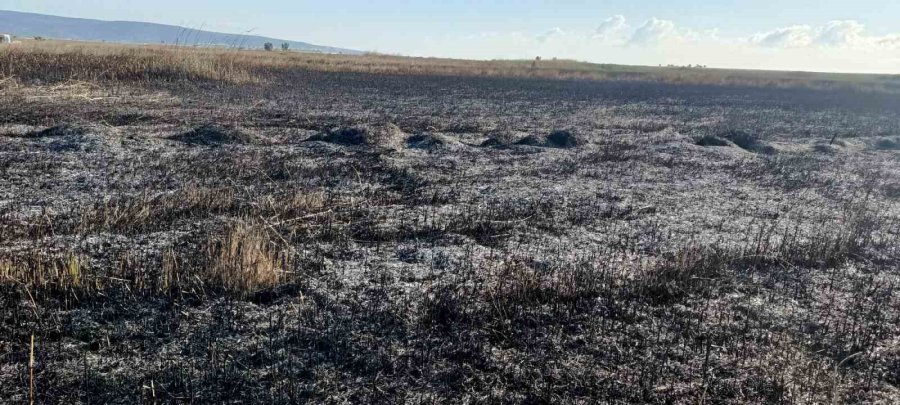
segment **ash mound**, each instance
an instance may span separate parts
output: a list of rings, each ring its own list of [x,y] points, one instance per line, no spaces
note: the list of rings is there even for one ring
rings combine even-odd
[[[728,130],[717,135],[721,138],[729,140],[737,146],[745,150],[752,152],[764,154],[774,154],[778,152],[774,147],[765,143],[755,134],[740,130]]]
[[[777,153],[777,149],[761,140],[757,135],[741,130],[725,130],[714,135],[708,134],[695,138],[693,142],[697,145],[705,147],[729,147],[733,145],[750,152],[764,154],[773,154]]]
[[[83,136],[91,132],[90,128],[81,125],[73,124],[64,124],[29,133],[25,136],[28,138],[56,138],[79,137]]]
[[[730,142],[717,136],[713,135],[703,135],[705,136],[699,137],[694,140],[696,145],[707,147],[726,147],[731,145]]]
[[[222,126],[214,124],[208,124],[196,128],[188,132],[169,137],[168,139],[185,143],[189,145],[208,146],[217,146],[231,144],[253,144],[258,142],[255,137],[234,127],[228,126]]]
[[[541,134],[534,135],[530,135],[516,142],[517,145],[535,146],[539,147],[554,148],[574,148],[584,144],[584,140],[573,132],[568,130],[555,130],[550,133],[545,135]]]
[[[77,124],[63,124],[28,133],[23,137],[43,143],[53,152],[92,152],[97,150],[103,146],[104,142],[98,134],[101,130],[96,127],[88,126]]]
[[[508,147],[514,145],[519,139],[514,132],[507,130],[497,130],[488,133],[485,141],[481,143],[481,147]]]
[[[361,125],[337,128],[323,134],[314,135],[307,140],[310,141],[319,141],[349,146],[366,146],[384,149],[400,149],[405,140],[405,135],[401,129],[392,123],[387,124]]]
[[[900,137],[890,138],[887,137],[876,140],[872,146],[876,150],[884,151],[893,150],[900,150]]]
[[[423,133],[410,136],[406,140],[406,146],[412,149],[433,150],[437,150],[457,147],[461,145],[459,141],[450,137],[441,134]]]

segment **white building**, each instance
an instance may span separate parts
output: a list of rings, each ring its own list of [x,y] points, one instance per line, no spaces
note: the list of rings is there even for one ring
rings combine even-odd
[[[10,44],[12,43],[12,39],[11,35],[7,34],[3,34],[1,38],[0,36],[0,44]]]

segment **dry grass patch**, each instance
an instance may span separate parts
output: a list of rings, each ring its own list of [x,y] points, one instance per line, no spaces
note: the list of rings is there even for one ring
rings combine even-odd
[[[252,71],[252,59],[236,57],[231,53],[214,50],[192,50],[181,48],[163,48],[151,47],[83,45],[79,47],[52,44],[48,45],[31,45],[13,48],[0,52],[0,78],[14,77],[26,82],[40,81],[53,83],[77,81],[98,82],[183,82],[203,80],[219,81],[237,84],[245,84],[258,81],[258,74]]]
[[[198,215],[208,215],[227,211],[235,208],[239,203],[233,190],[229,188],[209,188],[194,186],[189,186],[172,192],[149,195],[144,194],[107,200],[97,204],[92,209],[82,212],[78,227],[84,232],[97,231],[135,232],[171,224],[173,221]]]
[[[33,288],[39,288],[65,290],[71,288],[93,287],[100,288],[103,281],[89,271],[88,260],[83,257],[70,253],[58,255],[39,250],[35,250],[0,258],[0,284],[18,284]]]
[[[273,230],[257,224],[242,221],[229,225],[221,236],[211,237],[208,243],[207,266],[202,271],[202,280],[232,292],[247,294],[275,287],[284,281],[292,268],[291,255],[273,237]]]

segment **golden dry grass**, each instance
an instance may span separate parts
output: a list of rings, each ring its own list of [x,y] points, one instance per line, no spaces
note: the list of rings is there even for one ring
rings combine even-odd
[[[234,208],[239,202],[235,199],[233,190],[225,188],[205,188],[192,185],[172,192],[152,195],[145,194],[126,198],[111,199],[81,213],[79,228],[85,232],[101,230],[110,230],[122,232],[135,232],[152,226],[158,221],[175,219],[188,216],[195,212],[215,213]]]
[[[54,41],[38,41],[8,46],[0,50],[0,78],[14,78],[26,81],[61,82],[72,81],[107,82],[171,82],[201,80],[223,81],[237,84],[248,83],[256,79],[245,59],[235,58],[233,54],[212,50],[100,44]]]
[[[92,278],[88,272],[88,267],[85,259],[70,253],[62,256],[45,254],[45,252],[35,251],[25,255],[0,259],[0,283],[11,283],[20,284],[32,287],[43,288],[47,287],[65,289],[70,288],[93,287],[98,280]]]
[[[270,230],[263,226],[246,222],[239,222],[228,227],[223,236],[210,241],[205,279],[230,291],[249,293],[277,286],[290,269],[290,256],[279,248],[270,234]]]

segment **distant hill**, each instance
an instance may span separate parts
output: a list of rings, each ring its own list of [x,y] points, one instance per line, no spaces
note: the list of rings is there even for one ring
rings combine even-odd
[[[277,49],[283,43],[289,43],[291,50],[332,53],[357,54],[362,52],[353,50],[322,46],[301,42],[250,35],[233,34],[205,31],[170,25],[140,22],[120,21],[105,21],[89,19],[73,18],[0,10],[0,32],[22,37],[41,37],[52,39],[150,44],[173,44],[177,43],[190,45],[256,48],[262,48],[266,42],[272,42]]]

